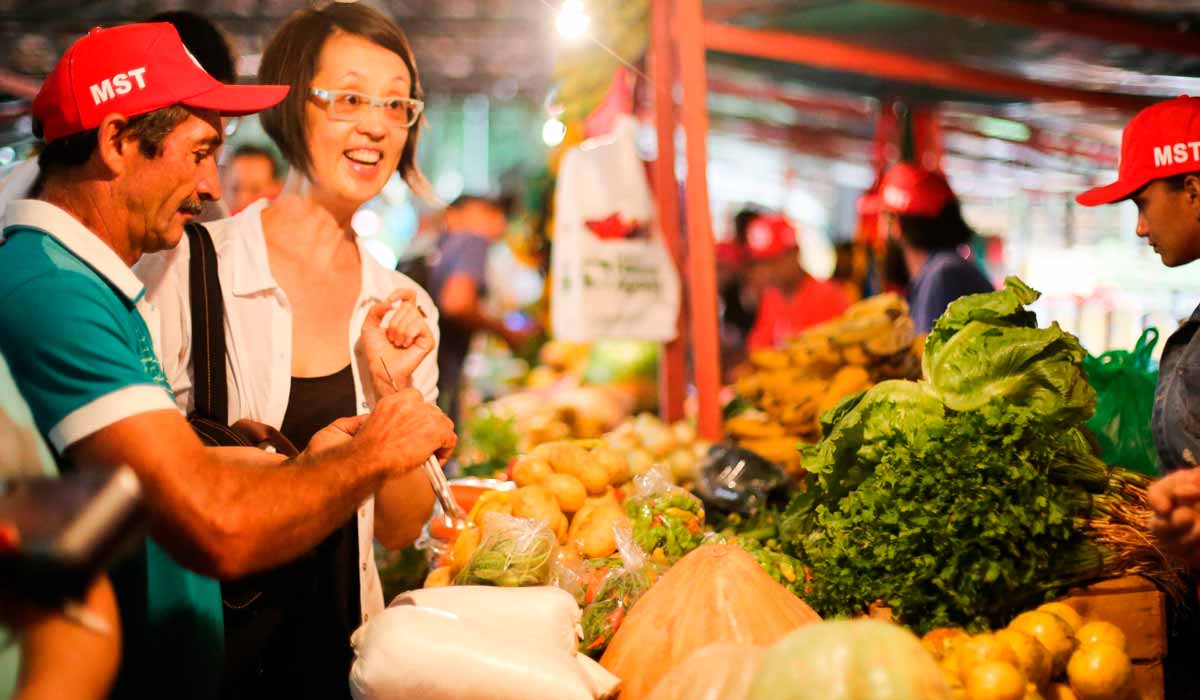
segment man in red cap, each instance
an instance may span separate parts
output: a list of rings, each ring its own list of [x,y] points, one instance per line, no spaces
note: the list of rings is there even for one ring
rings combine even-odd
[[[757,318],[748,338],[748,346],[751,351],[779,346],[805,329],[841,315],[850,304],[843,290],[835,283],[814,278],[801,267],[796,231],[782,215],[763,215],[755,218],[748,226],[746,232],[747,281],[752,295],[758,298]]]
[[[878,195],[873,203],[881,213],[881,224],[890,239],[898,244],[910,276],[908,300],[917,333],[928,333],[937,319],[953,300],[969,294],[990,292],[995,289],[976,265],[965,259],[959,251],[975,234],[962,218],[958,201],[943,174],[902,162],[890,168],[882,179]]]
[[[1077,195],[1077,204],[1092,206],[1132,200],[1137,207],[1136,235],[1146,240],[1167,267],[1177,267],[1200,259],[1200,98],[1183,96],[1150,106],[1137,114],[1124,130],[1116,182]],[[1150,503],[1156,514],[1152,527],[1162,543],[1196,565],[1200,565],[1200,428],[1200,405],[1194,392],[1200,384],[1200,306],[1167,341],[1162,354],[1151,425],[1162,468],[1171,473],[1150,488]]]
[[[112,571],[127,649],[113,697],[213,698],[220,685],[222,622],[220,588],[214,578],[235,578],[281,564],[311,549],[344,521],[385,480],[419,467],[432,453],[446,456],[454,443],[453,424],[412,389],[383,398],[371,415],[343,419],[316,434],[308,451],[291,460],[246,448],[205,448],[175,406],[143,318],[156,310],[143,302],[144,288],[130,268],[142,254],[176,246],[205,201],[220,198],[215,159],[222,140],[222,116],[250,114],[278,103],[288,91],[286,86],[233,86],[220,83],[202,69],[169,23],[146,23],[93,31],[70,46],[33,101],[36,134],[43,142],[38,159],[41,172],[30,199],[11,201],[4,214],[0,255],[0,348],[39,429],[65,465],[130,466],[140,478],[151,518],[151,536],[133,559]]]

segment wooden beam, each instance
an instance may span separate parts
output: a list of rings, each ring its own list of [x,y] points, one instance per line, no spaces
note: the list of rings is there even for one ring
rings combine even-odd
[[[1094,106],[1134,112],[1158,100],[1154,98],[1071,88],[947,62],[913,57],[905,54],[863,47],[827,37],[796,33],[748,29],[730,25],[708,22],[703,25],[704,44],[710,50],[811,66],[831,70],[858,73],[911,83],[1014,98],[1072,101]]]
[[[706,102],[707,87],[702,0],[677,0],[676,35],[678,41],[682,91],[682,114],[686,137],[687,178],[686,183],[686,200],[689,270],[688,289],[694,374],[698,397],[698,432],[703,438],[714,441],[720,438],[722,430],[719,397],[721,383],[715,257],[706,174],[708,122]]]
[[[1137,46],[1155,51],[1168,51],[1184,55],[1200,56],[1200,34],[1171,28],[1162,24],[1102,12],[1071,8],[1055,2],[1032,2],[1017,0],[994,0],[967,2],[960,0],[874,0],[880,2],[935,11],[941,14],[1028,27],[1039,30],[1058,32],[1105,42]]]
[[[672,0],[651,0],[651,31],[650,68],[653,79],[655,124],[657,132],[657,155],[653,171],[654,192],[660,228],[681,282],[686,279],[683,248],[680,229],[679,192],[675,169],[675,137],[677,113],[673,91],[675,83],[675,46],[671,37]],[[683,418],[687,383],[686,368],[686,336],[685,313],[681,303],[674,341],[665,344],[660,364],[659,389],[661,418],[672,423]]]

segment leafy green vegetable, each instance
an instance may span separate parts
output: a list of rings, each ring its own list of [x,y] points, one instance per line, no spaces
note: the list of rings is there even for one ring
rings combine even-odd
[[[706,539],[705,543],[716,542],[736,544],[752,555],[767,574],[794,594],[803,597],[807,592],[806,568],[802,561],[788,553],[780,539],[778,526],[780,514],[774,508],[764,507],[751,517],[745,517],[734,513],[713,524],[716,532],[713,537]]]
[[[583,610],[581,624],[583,634],[579,647],[581,652],[597,657],[601,655],[619,628],[629,610],[652,585],[651,575],[644,569],[629,569],[618,567],[606,573],[604,579],[594,597]]]
[[[1005,289],[990,293],[970,295],[955,300],[937,321],[926,339],[923,369],[927,358],[938,355],[945,343],[972,322],[980,322],[993,327],[1037,328],[1036,315],[1024,307],[1040,298],[1040,293],[1032,289],[1018,278],[1009,276],[1005,281]]]
[[[519,437],[514,420],[485,410],[476,413],[464,423],[462,435],[456,453],[459,463],[463,465],[461,473],[465,476],[490,477],[496,472],[506,469],[511,459],[518,455]]]
[[[485,518],[482,541],[455,580],[457,585],[491,585],[511,587],[544,585],[549,582],[551,564],[557,543],[553,533],[543,524],[535,521],[497,514],[490,514]]]

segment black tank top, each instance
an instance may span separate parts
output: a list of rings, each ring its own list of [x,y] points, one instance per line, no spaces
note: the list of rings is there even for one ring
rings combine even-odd
[[[306,699],[349,698],[348,677],[353,656],[348,639],[361,621],[357,519],[353,517],[309,553],[291,563],[262,574],[262,595],[244,608],[225,608],[227,665],[224,697],[228,700],[271,697]],[[315,433],[338,418],[356,415],[356,395],[351,367],[347,365],[341,372],[321,377],[293,377],[287,410],[280,431],[302,451]]]

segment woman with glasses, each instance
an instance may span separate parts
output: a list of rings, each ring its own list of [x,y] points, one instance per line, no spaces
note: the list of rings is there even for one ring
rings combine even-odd
[[[271,204],[262,199],[231,218],[208,224],[216,251],[225,316],[229,423],[248,418],[278,430],[301,450],[315,431],[339,417],[370,412],[377,398],[410,385],[436,401],[436,309],[426,292],[406,277],[375,262],[351,229],[352,216],[398,172],[419,196],[429,192],[415,159],[423,102],[417,67],[404,33],[390,19],[362,4],[332,3],[324,8],[297,12],[278,29],[262,56],[259,81],[292,86],[287,99],[261,117],[264,126],[292,167],[282,195]],[[400,480],[386,483],[344,527],[304,558],[247,582],[224,584],[226,664],[223,686],[226,698],[347,698],[351,632],[384,607],[372,550],[373,537],[395,549],[413,542],[432,509],[432,492],[421,469]],[[183,411],[194,409],[192,351],[202,340],[190,338],[193,309],[189,302],[189,245],[146,259],[137,269],[163,322],[154,333],[162,363]]]

